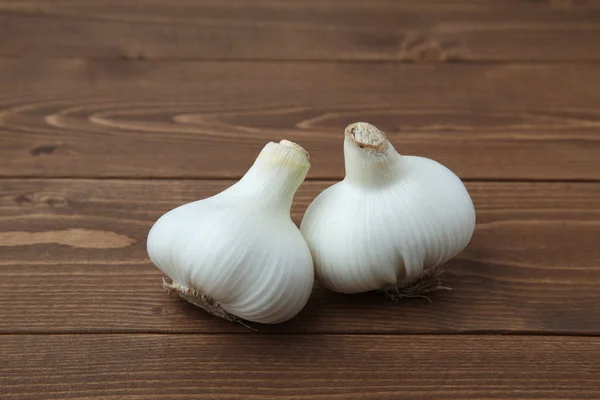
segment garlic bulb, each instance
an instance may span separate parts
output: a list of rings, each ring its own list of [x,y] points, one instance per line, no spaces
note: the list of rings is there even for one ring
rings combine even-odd
[[[475,211],[470,196],[460,179],[444,166],[430,159],[413,156],[400,156],[380,130],[369,124],[360,122],[348,126],[345,131],[344,153],[346,174],[345,179],[326,189],[310,205],[302,221],[301,230],[310,247],[317,275],[325,286],[335,291],[346,293],[355,293],[381,289],[394,299],[426,292],[436,288],[438,272],[437,267],[458,254],[469,242],[475,228]]]
[[[181,206],[163,215],[153,226],[147,239],[147,250],[152,262],[171,279],[172,283],[165,282],[165,287],[211,313],[229,320],[243,319],[255,322],[271,324],[290,320],[304,307],[310,295],[314,278],[312,258],[306,242],[289,215],[293,197],[310,168],[307,152],[295,143],[283,140],[279,143],[268,143],[261,152],[255,162],[240,181],[215,196]]]

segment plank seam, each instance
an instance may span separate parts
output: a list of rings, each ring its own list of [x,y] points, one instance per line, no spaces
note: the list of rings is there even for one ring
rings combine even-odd
[[[342,58],[320,59],[312,59],[292,58],[288,59],[268,58],[259,58],[255,59],[245,58],[195,58],[173,57],[129,57],[124,55],[111,57],[93,56],[65,56],[65,57],[0,54],[0,60],[49,60],[62,61],[75,60],[98,61],[114,61],[128,63],[176,62],[181,63],[187,62],[200,63],[260,63],[283,64],[391,64],[413,65],[418,68],[423,66],[462,65],[508,65],[585,65],[600,65],[600,58],[570,60],[550,59],[527,60],[511,59],[496,60],[492,59],[448,59],[441,61],[425,61],[410,59],[396,59],[392,58],[372,59],[367,58],[361,59],[346,59]]]
[[[161,177],[139,176],[99,176],[95,177],[57,176],[45,177],[47,176],[33,176],[29,175],[23,176],[4,176],[0,175],[0,181],[34,180],[53,181],[63,180],[84,181],[183,181],[233,181],[241,179],[242,176],[222,177],[197,177],[175,176]],[[577,178],[569,179],[548,179],[526,178],[461,178],[462,182],[485,183],[569,183],[586,183],[593,184],[600,183],[600,179]],[[309,177],[304,182],[336,182],[344,178],[342,177]]]
[[[188,332],[134,331],[72,331],[68,332],[54,331],[49,330],[40,332],[17,332],[0,332],[0,336],[27,336],[25,335],[37,336],[96,335],[155,335],[159,336],[170,335],[199,335],[203,336],[226,335],[301,336],[321,335],[326,336],[488,336],[496,336],[500,337],[509,336],[554,337],[600,337],[600,332],[596,333],[576,332],[553,332],[531,331],[472,331],[454,332],[450,331],[428,332],[320,332],[270,332],[238,331],[224,332],[220,331],[210,332]]]

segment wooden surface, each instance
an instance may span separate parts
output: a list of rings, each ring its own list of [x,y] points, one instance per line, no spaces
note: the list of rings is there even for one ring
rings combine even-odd
[[[599,399],[600,391],[600,3],[581,0],[326,1],[0,0],[0,399],[380,399]],[[241,176],[267,141],[285,138],[301,143],[312,155],[313,166],[295,201],[291,215],[297,224],[313,197],[343,175],[342,132],[347,123],[366,119],[385,130],[400,153],[426,156],[441,161],[466,181],[477,210],[477,228],[470,246],[447,265],[443,281],[454,290],[433,294],[430,301],[414,298],[394,304],[373,293],[346,296],[315,287],[311,301],[296,319],[277,326],[253,325],[258,332],[214,318],[161,289],[161,274],[148,260],[144,244],[149,227],[163,213],[175,206],[219,192]]]
[[[380,63],[233,62],[163,61],[127,62],[116,60],[47,59],[42,63],[22,58],[0,62],[0,104],[4,108],[1,116],[0,177],[133,177],[232,178],[242,176],[266,141],[284,138],[302,143],[311,153],[313,162],[309,178],[339,178],[343,176],[342,129],[355,120],[373,121],[386,131],[401,154],[417,154],[439,160],[465,179],[571,179],[600,180],[598,157],[600,150],[600,69],[596,64],[556,65],[407,65],[390,62]]]
[[[0,303],[9,303],[11,307],[0,310],[0,333],[141,332],[244,332],[245,328],[215,319],[174,296],[167,296],[160,288],[161,274],[146,257],[145,240],[152,223],[164,212],[181,204],[212,195],[230,185],[234,181],[176,180],[145,181],[135,180],[16,180],[4,181],[0,210],[0,246],[5,258],[0,265]],[[590,318],[590,312],[600,312],[600,269],[597,246],[600,241],[600,185],[593,183],[516,183],[468,182],[467,186],[477,208],[478,226],[471,244],[459,257],[448,264],[445,282],[455,290],[433,295],[431,304],[420,298],[396,304],[374,293],[346,297],[317,287],[305,310],[295,319],[283,325],[257,327],[260,331],[312,333],[467,332],[534,333],[538,332],[600,334],[600,319]],[[298,224],[311,199],[332,182],[305,182],[296,197],[292,217]]]
[[[231,1],[149,0],[135,1],[109,0],[0,0],[0,24],[3,34],[11,39],[0,43],[0,55],[10,56],[86,57],[136,59],[222,59],[243,60],[266,59],[291,60],[333,60],[456,61],[600,61],[599,27],[600,5],[594,0],[561,0],[539,1],[517,0],[453,1],[376,0],[298,1],[276,0]]]
[[[3,343],[8,349],[4,355],[10,366],[3,377],[3,383],[12,391],[5,399],[34,400],[59,398],[90,399],[94,398],[145,399],[208,399],[223,398],[246,399],[311,399],[315,398],[382,399],[470,399],[527,398],[559,399],[563,398],[596,399],[600,374],[600,338],[538,337],[533,343],[528,337],[483,336],[341,335],[216,335],[99,335],[22,335],[3,338]]]

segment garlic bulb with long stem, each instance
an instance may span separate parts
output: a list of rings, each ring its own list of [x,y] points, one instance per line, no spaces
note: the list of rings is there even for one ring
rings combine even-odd
[[[215,315],[230,320],[245,320],[269,324],[282,322],[292,318],[304,307],[311,293],[314,277],[312,258],[306,242],[289,215],[293,197],[309,170],[308,153],[296,144],[285,140],[278,143],[268,143],[261,152],[253,165],[238,182],[215,196],[181,206],[163,215],[153,226],[147,239],[147,250],[152,262],[171,279],[171,283],[165,282],[165,288],[178,293],[183,298]]]
[[[475,210],[469,194],[460,179],[446,167],[430,159],[413,156],[401,156],[380,130],[369,124],[360,122],[348,126],[345,131],[344,151],[346,175],[344,180],[324,190],[310,205],[302,221],[301,230],[310,247],[317,276],[326,287],[338,292],[351,293],[381,290],[395,299],[429,291],[438,287],[438,267],[459,253],[469,242],[475,228]]]

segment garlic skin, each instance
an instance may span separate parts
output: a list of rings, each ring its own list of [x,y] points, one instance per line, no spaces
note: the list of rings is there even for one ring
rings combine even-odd
[[[348,126],[345,132],[344,151],[346,175],[344,180],[324,190],[307,209],[301,225],[301,230],[310,247],[318,278],[328,289],[349,294],[380,289],[397,298],[415,294],[414,288],[432,289],[420,281],[430,275],[437,277],[436,268],[462,251],[471,239],[475,226],[475,210],[471,199],[461,180],[447,168],[433,160],[421,157],[400,155],[381,131],[367,123],[360,122]]]
[[[261,152],[253,165],[238,182],[215,196],[181,206],[163,215],[153,226],[147,239],[147,248],[151,261],[172,280],[172,284],[165,283],[165,287],[180,294],[184,298],[212,313],[230,320],[242,319],[265,324],[279,323],[292,318],[304,307],[310,295],[314,279],[313,263],[308,246],[289,214],[294,194],[304,179],[310,167],[307,151],[287,140],[279,143],[268,143]]]

